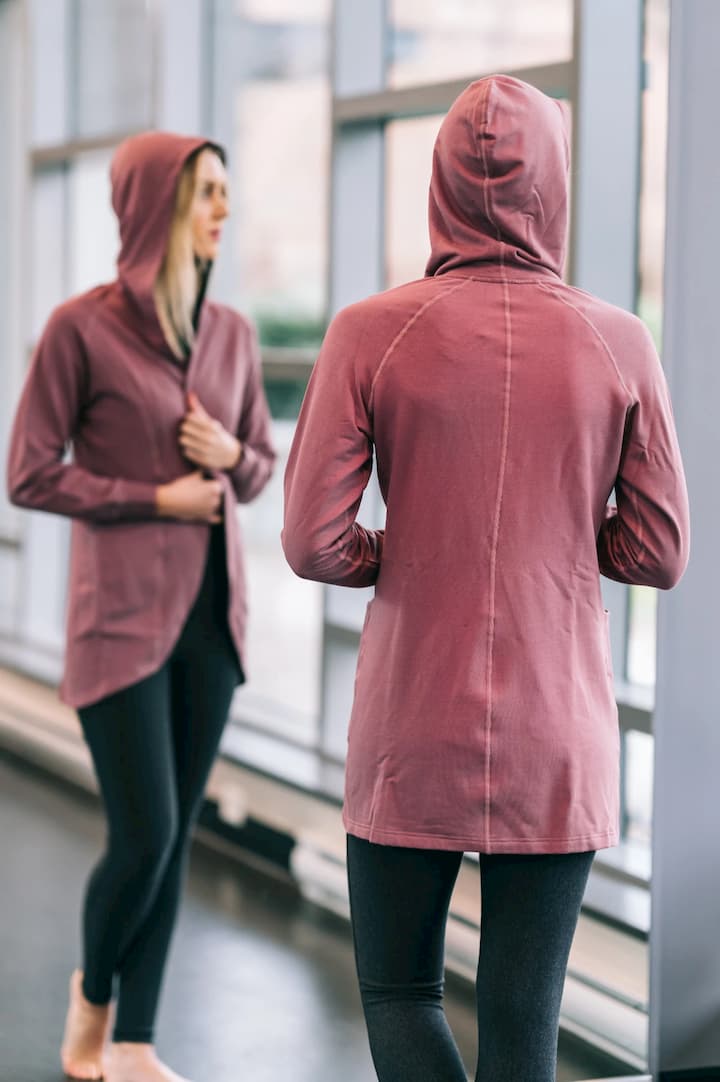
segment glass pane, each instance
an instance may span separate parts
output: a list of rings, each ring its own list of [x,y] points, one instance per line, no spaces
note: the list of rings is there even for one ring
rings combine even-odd
[[[630,683],[654,687],[656,675],[656,642],[657,592],[649,587],[635,586],[630,588],[630,598],[627,667],[627,678]]]
[[[669,17],[669,0],[645,0],[645,55],[648,84],[643,94],[643,115],[642,175],[640,201],[639,272],[639,290],[638,311],[650,328],[657,346],[661,350],[666,196],[665,187],[665,159],[667,147],[667,105],[668,83]],[[627,677],[630,682],[651,686],[655,684],[656,666],[656,626],[657,596],[654,590],[634,586],[631,590],[627,664]]]
[[[310,4],[218,1],[214,24],[215,62],[213,69],[214,133],[229,146],[231,175],[230,272],[221,266],[223,298],[250,313],[257,321],[262,342],[275,345],[318,344],[323,335],[326,298],[330,128],[329,38],[330,0],[314,0]]]
[[[31,310],[30,345],[37,340],[52,310],[68,297],[66,266],[67,241],[66,236],[66,175],[63,169],[37,173],[33,179],[31,202],[32,211],[31,285]]]
[[[278,23],[288,25],[316,24],[328,20],[330,11],[329,0],[261,0],[235,0],[234,6],[237,13],[242,14],[249,20],[257,20],[267,23]]]
[[[625,806],[628,822],[626,838],[631,841],[649,843],[651,836],[653,785],[653,756],[654,752],[653,737],[649,734],[631,731],[626,734],[625,787]]]
[[[69,292],[73,294],[92,288],[99,283],[113,280],[116,276],[116,259],[119,247],[118,223],[111,206],[109,171],[112,152],[104,150],[82,155],[74,160],[68,172],[68,191],[70,226]]]
[[[29,245],[25,213],[26,185],[26,129],[22,101],[25,71],[23,52],[25,25],[20,4],[0,4],[0,143],[3,153],[0,183],[0,476],[5,478],[8,435],[24,368],[25,320],[27,282],[22,275]],[[10,573],[20,562],[20,552],[9,548],[0,558],[0,609],[4,628],[16,613],[11,603],[15,588]],[[4,483],[0,488],[0,539],[17,537],[19,533],[19,512],[9,504]]]
[[[485,0],[481,4],[475,0],[392,0],[390,22],[390,57],[388,80],[391,86],[436,82],[467,76],[469,80],[479,75],[566,60],[572,56],[572,0]]]
[[[28,6],[28,27],[31,51],[32,121],[32,141],[35,146],[61,143],[67,139],[69,132],[70,43],[69,37],[70,19],[70,0],[31,0]]]
[[[665,191],[667,124],[669,23],[668,0],[646,0],[645,13],[645,55],[648,85],[643,94],[643,135],[640,207],[639,268],[639,313],[651,330],[657,346],[661,348],[662,298],[664,263]]]
[[[151,127],[152,123],[152,68],[153,30],[150,15],[150,5],[144,0],[74,0],[75,51],[74,134],[82,138]]]
[[[249,597],[249,626],[247,650],[248,686],[238,697],[236,713],[238,717],[284,733],[302,742],[310,743],[316,738],[320,704],[323,588],[318,584],[297,578],[288,568],[280,543],[283,501],[282,480],[295,427],[295,421],[275,419],[273,433],[279,455],[275,473],[270,483],[257,500],[241,508],[241,518],[246,548]]]
[[[428,228],[428,192],[431,174],[433,146],[443,118],[442,114],[413,119],[389,122],[386,127],[386,283],[388,288],[422,277],[430,250]]]

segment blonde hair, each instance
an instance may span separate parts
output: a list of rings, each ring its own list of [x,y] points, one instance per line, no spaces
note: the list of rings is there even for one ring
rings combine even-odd
[[[167,247],[154,289],[155,304],[160,324],[169,347],[178,359],[187,359],[195,342],[195,329],[193,321],[199,288],[199,275],[194,255],[190,211],[195,192],[195,183],[198,153],[194,153],[186,162],[180,175]]]

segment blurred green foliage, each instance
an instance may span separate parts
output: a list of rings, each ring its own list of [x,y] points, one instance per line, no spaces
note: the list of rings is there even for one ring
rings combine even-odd
[[[272,417],[277,420],[296,420],[301,406],[306,387],[306,381],[302,379],[294,380],[274,380],[265,378],[265,391]]]
[[[301,347],[320,346],[326,330],[326,323],[324,319],[269,311],[261,311],[254,314],[261,345],[275,347]]]

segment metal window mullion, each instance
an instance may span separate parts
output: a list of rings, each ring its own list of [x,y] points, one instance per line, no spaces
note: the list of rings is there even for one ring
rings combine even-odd
[[[207,12],[203,0],[183,0],[182,4],[167,3],[163,0],[155,0],[150,9],[152,44],[152,96],[151,105],[152,125],[162,129],[194,133],[201,131],[205,101],[203,85],[207,47]]]
[[[470,82],[491,73],[480,72],[463,78],[396,89],[388,88],[372,93],[339,96],[334,99],[333,118],[335,124],[342,125],[429,115],[446,112],[456,98]],[[568,98],[572,81],[573,64],[567,61],[552,64],[516,69],[505,73],[522,79],[553,97]]]
[[[53,169],[59,166],[71,164],[77,157],[98,151],[114,149],[124,139],[137,134],[144,129],[133,129],[100,136],[73,140],[48,146],[34,148],[30,153],[30,161],[33,170]]]
[[[347,304],[383,288],[384,228],[383,214],[385,174],[383,125],[377,121],[351,127],[331,124],[330,251],[328,274],[328,313],[330,317]],[[387,0],[335,0],[332,30],[333,113],[336,100],[343,97],[378,93],[384,89],[386,69]],[[339,746],[338,732],[349,716],[352,683],[340,680],[349,656],[346,629],[335,627],[332,608],[353,609],[365,594],[343,597],[336,587],[324,587],[322,640],[320,745],[323,753],[332,753],[333,741]],[[367,520],[368,501],[372,505],[378,496],[371,486],[363,504],[363,518]],[[377,508],[370,507],[370,518],[376,517]]]
[[[80,128],[80,90],[81,70],[80,29],[81,21],[80,0],[66,0],[65,16],[66,22],[65,41],[67,45],[68,60],[67,69],[70,74],[66,91],[66,111],[65,134],[68,139],[77,138]]]
[[[716,196],[720,170],[720,145],[717,138],[717,57],[720,50],[720,7],[715,0],[671,1],[663,354],[691,499],[692,517],[692,557],[680,587],[658,598],[658,663],[655,716],[655,763],[651,951],[650,1068],[658,1078],[671,1071],[688,1071],[688,1077],[716,1077],[720,1066],[720,801],[717,794],[720,771],[720,676],[717,617],[720,606],[720,578],[717,567],[717,540],[720,530],[717,466],[720,451],[717,418],[720,407],[720,370],[717,363],[717,251],[720,244],[720,207]]]
[[[21,0],[5,2],[0,18],[2,25],[1,51],[3,92],[0,107],[3,148],[2,203],[0,228],[3,263],[0,275],[2,294],[0,298],[0,339],[3,361],[0,371],[0,387],[3,399],[2,421],[10,425],[11,411],[20,389],[24,369],[22,339],[28,306],[25,285],[27,273],[27,147],[30,129],[29,65],[30,49],[28,19]],[[0,524],[4,537],[19,545],[23,533],[19,514],[4,497]],[[13,619],[17,619],[17,590],[11,610]],[[0,456],[0,465],[5,466],[7,451],[7,445]],[[20,553],[16,548],[15,568],[19,567]],[[12,577],[17,581],[17,569]]]
[[[637,266],[641,156],[641,113],[643,74],[643,0],[609,0],[600,6],[592,0],[574,1],[572,222],[569,276],[572,283],[632,312],[637,303]],[[619,681],[626,677],[629,616],[629,592],[627,586],[604,579],[602,585],[605,606],[611,611],[611,646],[613,667]]]

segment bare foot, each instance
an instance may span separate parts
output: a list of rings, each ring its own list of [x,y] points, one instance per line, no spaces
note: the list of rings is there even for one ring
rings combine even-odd
[[[175,1073],[157,1058],[154,1048],[151,1044],[118,1042],[112,1043],[105,1059],[105,1082],[188,1082],[188,1080]]]
[[[69,1003],[61,1052],[62,1068],[69,1078],[81,1080],[98,1080],[103,1078],[102,1056],[110,1021],[110,1005],[97,1006],[90,1003],[85,997],[82,990],[82,973],[76,969],[70,978]]]

